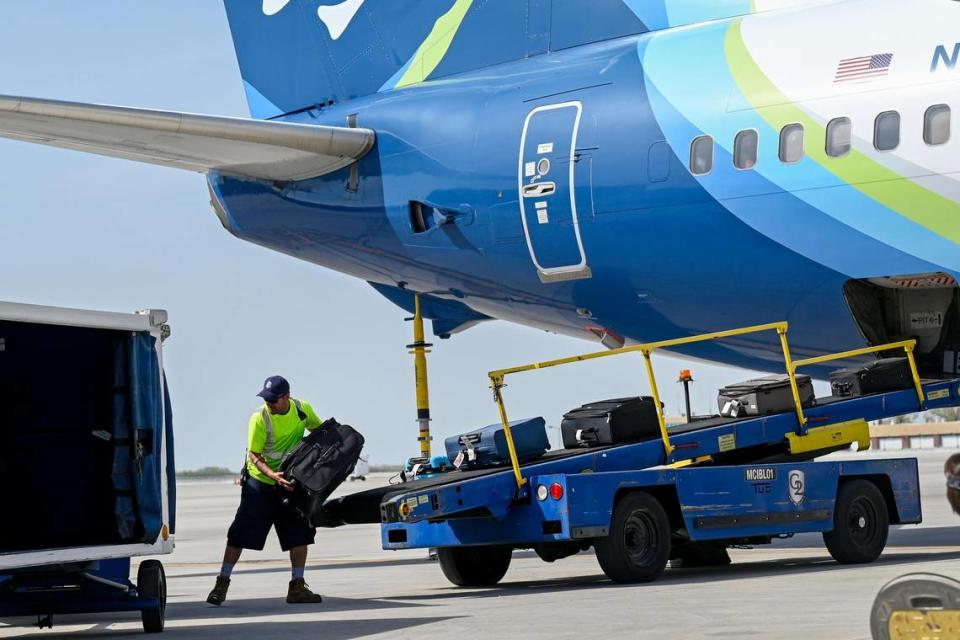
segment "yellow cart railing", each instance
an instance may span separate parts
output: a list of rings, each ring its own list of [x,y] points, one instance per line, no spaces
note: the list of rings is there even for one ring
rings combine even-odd
[[[489,372],[490,385],[494,393],[494,399],[498,406],[501,421],[504,428],[512,465],[518,488],[522,488],[526,481],[521,473],[502,393],[506,376],[514,374],[631,353],[641,353],[644,358],[647,374],[656,408],[661,436],[667,456],[671,455],[674,449],[670,441],[663,408],[652,365],[651,355],[655,350],[776,330],[780,337],[786,368],[790,378],[792,392],[796,401],[799,414],[802,418],[802,410],[787,338],[788,322],[778,322],[700,335],[624,347],[600,352],[596,352],[499,370]]]
[[[512,467],[519,490],[527,483],[521,472],[503,397],[505,378],[509,375],[631,353],[640,353],[644,358],[649,383],[656,408],[662,442],[668,459],[674,451],[667,428],[664,411],[653,369],[651,355],[655,350],[770,331],[776,331],[779,336],[798,421],[798,436],[806,432],[807,419],[804,412],[795,373],[801,367],[900,348],[906,351],[921,407],[925,406],[923,392],[913,353],[917,341],[912,340],[801,360],[792,361],[787,336],[788,322],[778,322],[749,327],[630,346],[492,371],[488,375],[502,425],[504,429]]]
[[[918,396],[920,410],[925,407],[925,399],[921,381],[915,359],[914,352],[917,341],[912,339],[904,341],[832,354],[796,361],[792,363],[793,372],[802,367],[866,355],[877,354],[884,351],[902,348],[906,353],[915,389]],[[799,413],[802,417],[802,407]]]

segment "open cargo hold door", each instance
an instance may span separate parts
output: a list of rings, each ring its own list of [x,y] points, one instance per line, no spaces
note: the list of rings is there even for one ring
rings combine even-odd
[[[151,543],[158,538],[163,521],[161,482],[161,466],[167,462],[160,459],[165,428],[165,403],[163,382],[158,360],[155,338],[147,334],[133,334],[114,342],[113,472],[112,477],[115,496],[115,514],[118,533],[123,541]]]
[[[960,289],[954,276],[943,273],[917,275],[884,277],[848,281],[844,288],[845,297],[854,319],[868,344],[876,345],[909,339],[917,339],[916,351],[918,367],[926,378],[954,372],[945,367],[945,354],[960,350]]]

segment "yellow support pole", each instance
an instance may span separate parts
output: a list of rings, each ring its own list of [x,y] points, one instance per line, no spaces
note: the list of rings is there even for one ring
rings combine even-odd
[[[664,414],[663,407],[656,382],[652,364],[651,351],[647,350],[642,351],[645,362],[652,395],[654,400],[657,412],[659,426],[665,450],[666,457],[669,459],[674,449],[670,441]]]
[[[787,338],[787,332],[788,328],[785,323],[783,326],[777,328],[781,343],[787,372],[789,378],[799,424],[799,433],[803,434],[808,421],[803,410],[802,403],[796,378],[796,367],[793,362]]]
[[[519,491],[526,483],[526,479],[522,476],[512,434],[501,391],[504,384],[503,377],[498,377],[490,375],[492,390],[493,388],[495,402],[497,403],[502,426],[503,426],[507,443],[512,468]]]
[[[919,402],[919,407],[922,411],[925,407],[926,403],[921,381],[917,367],[914,352],[916,341],[909,341],[913,343],[904,346],[907,356]]]
[[[413,320],[414,332],[414,341],[408,348],[415,358],[415,380],[416,388],[417,420],[419,424],[419,439],[421,457],[429,461],[431,457],[430,413],[427,366],[426,355],[431,345],[425,342],[424,326],[419,295],[415,295],[415,311]]]

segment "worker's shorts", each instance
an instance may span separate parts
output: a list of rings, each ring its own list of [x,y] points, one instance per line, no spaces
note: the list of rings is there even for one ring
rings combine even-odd
[[[306,520],[290,508],[282,505],[280,491],[276,486],[267,485],[251,477],[242,485],[241,500],[233,522],[228,532],[227,544],[232,547],[262,551],[271,527],[275,527],[283,552],[293,548],[313,544],[315,539],[315,529],[308,524]]]

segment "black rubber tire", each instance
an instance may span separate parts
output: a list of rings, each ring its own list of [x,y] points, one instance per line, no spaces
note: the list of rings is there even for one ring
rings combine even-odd
[[[158,606],[141,610],[144,633],[159,633],[164,630],[167,593],[165,574],[162,564],[156,560],[145,560],[139,566],[137,578],[137,588],[140,596],[158,599]]]
[[[835,506],[833,531],[823,533],[824,542],[832,557],[841,564],[861,564],[873,562],[880,556],[886,544],[889,530],[889,514],[885,499],[875,484],[865,479],[855,479],[840,485]]]
[[[659,501],[649,493],[635,492],[621,496],[615,507],[608,537],[597,539],[594,545],[598,561],[605,574],[615,582],[629,584],[653,581],[663,573],[671,552],[671,529],[668,516]]]
[[[484,587],[496,585],[505,575],[510,565],[512,557],[512,548],[497,546],[482,546],[476,547],[437,548],[437,556],[442,570],[446,578],[455,585],[463,587]]]

